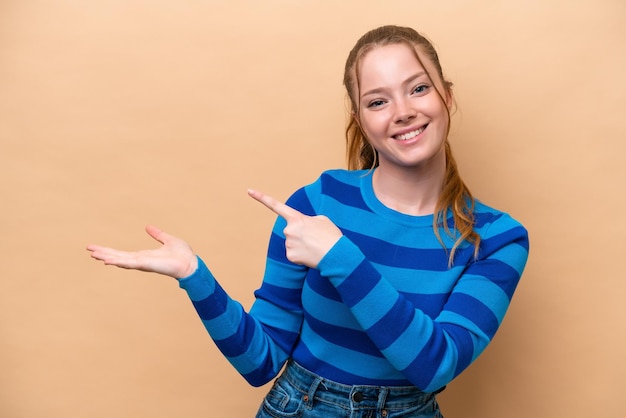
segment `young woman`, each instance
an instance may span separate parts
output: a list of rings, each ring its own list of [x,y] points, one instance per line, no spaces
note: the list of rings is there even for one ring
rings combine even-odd
[[[349,54],[343,79],[352,106],[347,132],[348,169],[323,172],[315,182],[296,191],[284,204],[256,190],[248,193],[278,215],[270,240],[264,279],[249,314],[225,293],[204,263],[185,242],[149,225],[146,232],[163,245],[155,250],[127,252],[94,245],[87,246],[93,257],[110,265],[160,273],[177,278],[189,296],[205,326],[222,353],[252,386],[266,384],[284,369],[261,405],[257,417],[441,417],[435,395],[474,361],[492,339],[503,318],[528,258],[528,236],[524,227],[508,215],[474,200],[458,173],[447,139],[453,102],[451,83],[445,79],[436,53],[429,41],[412,29],[388,25],[365,33]]]

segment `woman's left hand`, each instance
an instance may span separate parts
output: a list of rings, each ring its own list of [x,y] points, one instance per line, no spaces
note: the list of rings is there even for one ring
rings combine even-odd
[[[284,230],[287,257],[291,262],[312,268],[316,268],[321,260],[332,247],[343,235],[337,226],[325,216],[308,216],[259,191],[249,190],[248,194],[278,215],[284,218],[288,224]]]

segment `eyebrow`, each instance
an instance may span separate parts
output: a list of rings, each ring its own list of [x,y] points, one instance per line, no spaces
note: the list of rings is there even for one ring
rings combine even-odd
[[[425,71],[421,71],[406,79],[402,84],[403,85],[409,84],[416,80],[417,79],[427,75]],[[386,90],[385,86],[379,88],[375,88],[367,91],[361,94],[361,98],[368,95],[377,94],[382,92]]]

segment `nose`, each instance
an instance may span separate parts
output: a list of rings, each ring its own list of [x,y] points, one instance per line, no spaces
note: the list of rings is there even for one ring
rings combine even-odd
[[[413,107],[411,102],[408,98],[404,98],[396,101],[396,103],[394,119],[396,123],[405,123],[411,120],[416,117],[417,111]]]

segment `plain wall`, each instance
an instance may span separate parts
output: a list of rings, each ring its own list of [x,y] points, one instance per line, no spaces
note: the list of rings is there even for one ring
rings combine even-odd
[[[447,388],[440,400],[446,418],[625,417],[626,280],[623,270],[626,201],[624,196],[626,137],[626,2],[621,0],[531,1],[231,1],[132,0],[90,1],[1,0],[0,5],[0,281],[0,416],[10,418],[253,416],[268,387],[250,388],[217,351],[183,291],[168,277],[106,267],[90,259],[84,248],[89,242],[136,250],[154,245],[142,229],[150,222],[191,242],[232,296],[249,308],[262,276],[267,240],[275,216],[245,195],[252,186],[282,199],[329,168],[344,167],[345,102],[341,83],[344,60],[356,39],[369,28],[390,23],[412,26],[428,35],[437,46],[445,72],[454,83],[459,110],[454,117],[451,141],[464,178],[479,199],[508,212],[528,226],[531,238],[530,262],[500,332],[481,358]]]

